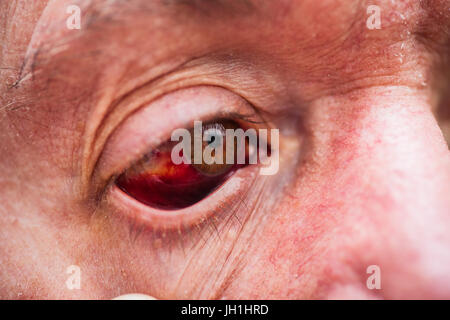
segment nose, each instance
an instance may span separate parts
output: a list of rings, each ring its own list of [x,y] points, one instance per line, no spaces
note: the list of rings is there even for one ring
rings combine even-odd
[[[376,87],[336,97],[329,97],[316,101],[312,106],[308,121],[310,134],[295,183],[286,189],[285,196],[274,211],[258,243],[259,251],[252,258],[253,281],[261,286],[267,285],[266,297],[305,298],[450,298],[450,159],[448,149],[425,96],[415,89],[400,87]]]
[[[334,196],[335,201],[345,201],[344,208],[335,212],[342,220],[336,224],[340,230],[336,238],[342,240],[339,249],[353,267],[353,273],[364,273],[363,279],[368,277],[366,270],[371,264],[380,267],[381,289],[370,292],[386,298],[450,298],[450,200],[449,196],[450,176],[449,153],[445,142],[433,116],[426,98],[416,91],[403,88],[385,88],[363,93],[350,110],[348,120],[338,127],[330,141],[330,153],[328,159],[332,159],[332,172],[328,180],[337,182],[329,194]],[[346,287],[337,287],[335,295]]]

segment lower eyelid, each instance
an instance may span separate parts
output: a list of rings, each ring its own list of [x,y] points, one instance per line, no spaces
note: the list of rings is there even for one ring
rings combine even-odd
[[[239,170],[220,187],[206,198],[192,206],[183,209],[168,211],[152,208],[136,200],[122,191],[117,185],[112,185],[107,195],[107,200],[114,208],[118,212],[135,221],[144,227],[153,230],[162,231],[181,230],[189,228],[201,223],[219,212],[223,208],[231,207],[250,186],[259,173],[259,166],[249,166]]]

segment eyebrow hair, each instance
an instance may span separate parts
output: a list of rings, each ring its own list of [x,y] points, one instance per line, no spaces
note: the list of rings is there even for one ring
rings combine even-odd
[[[89,20],[87,28],[93,22],[115,21],[125,10],[136,11],[146,11],[150,13],[156,13],[163,8],[173,12],[174,17],[182,13],[191,18],[191,13],[199,14],[205,16],[218,16],[222,18],[239,15],[244,16],[256,11],[256,7],[252,0],[156,0],[152,1],[144,0],[130,0],[126,1],[120,0],[116,0],[108,1],[105,0],[101,1],[91,1],[85,8],[85,13]],[[108,11],[107,5],[110,9],[116,7],[115,10]]]
[[[254,3],[250,0],[189,0],[165,0],[166,5],[172,5],[176,6],[181,7],[185,6],[202,13],[210,15],[214,13],[246,14],[251,12],[255,10]]]

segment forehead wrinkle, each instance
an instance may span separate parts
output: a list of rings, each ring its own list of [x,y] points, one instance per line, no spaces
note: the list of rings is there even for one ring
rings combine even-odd
[[[101,32],[109,26],[115,27],[132,23],[132,19],[136,14],[143,15],[164,16],[172,21],[174,26],[193,21],[197,23],[206,23],[198,17],[228,19],[238,16],[245,17],[257,10],[252,0],[233,1],[229,0],[158,0],[154,1],[142,0],[82,0],[78,2],[72,1],[81,7],[81,29],[71,33],[66,30],[65,20],[68,16],[64,15],[57,22],[51,21],[55,30],[52,34],[60,34],[60,36],[52,39],[45,39],[36,45],[29,48],[24,60],[19,78],[13,87],[17,86],[23,79],[33,76],[36,68],[50,59],[55,55],[70,48],[73,42],[93,32]],[[50,0],[47,6],[51,6],[56,3]]]

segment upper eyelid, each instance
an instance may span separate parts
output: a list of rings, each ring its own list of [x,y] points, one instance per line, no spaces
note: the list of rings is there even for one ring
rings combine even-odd
[[[241,124],[248,123],[249,125],[254,124],[265,124],[265,122],[263,121],[258,121],[250,120],[250,118],[243,116],[240,115],[236,113],[232,113],[234,114],[228,114],[230,115],[224,119],[227,120],[239,120],[240,125]],[[119,175],[123,173],[129,168],[135,165],[141,161],[151,149],[158,147],[159,146],[152,146],[149,151],[147,149],[137,156],[136,156],[134,160],[129,163],[126,167],[127,168],[123,170],[116,175],[115,176]],[[216,118],[210,119],[203,122],[209,122],[220,118],[218,117]],[[187,127],[184,129],[192,129],[192,125],[191,127]],[[221,120],[224,117],[220,117]],[[170,137],[167,138],[170,139]]]
[[[204,119],[200,119],[205,123],[210,122],[216,120],[216,119],[233,120],[239,120],[239,124],[243,124],[248,123],[249,125],[254,124],[266,124],[264,123],[266,122],[262,121],[251,120],[251,118],[244,115],[240,115],[236,113],[230,113],[225,119],[222,117],[218,117],[204,121]],[[129,168],[137,164],[148,154],[151,149],[158,147],[159,146],[151,146],[150,150],[146,150],[141,153],[140,155],[136,156],[134,160],[130,162],[127,166],[127,168],[118,173],[116,176],[121,174],[123,173]],[[192,125],[191,127],[187,127],[183,129],[189,129],[187,130],[193,129]],[[167,138],[170,139],[170,136]]]

